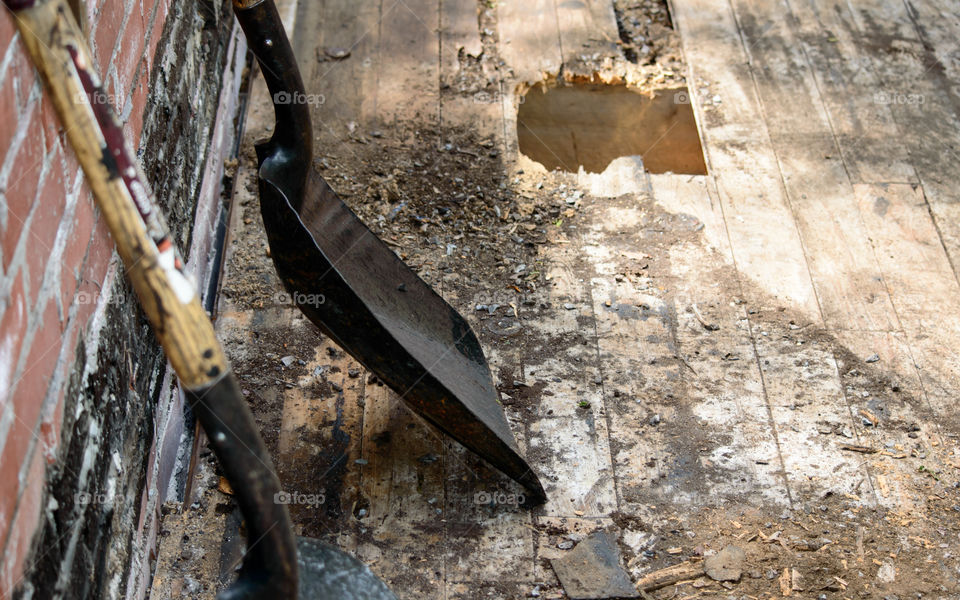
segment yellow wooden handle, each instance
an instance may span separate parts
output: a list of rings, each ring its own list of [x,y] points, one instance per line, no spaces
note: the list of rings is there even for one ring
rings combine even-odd
[[[183,275],[181,261],[134,154],[123,138],[118,119],[103,90],[88,48],[71,11],[64,0],[46,0],[13,12],[22,39],[40,74],[110,230],[140,302],[182,384],[190,390],[209,385],[229,369],[211,323],[199,301],[194,284]]]

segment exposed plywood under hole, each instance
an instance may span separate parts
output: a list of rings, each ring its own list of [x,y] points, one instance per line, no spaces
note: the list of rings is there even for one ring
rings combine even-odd
[[[600,173],[615,159],[622,156],[641,156],[646,170],[652,173],[706,174],[705,162],[695,119],[686,87],[658,90],[651,97],[624,86],[588,84],[533,88],[525,95],[518,109],[517,130],[520,152],[548,168],[576,172],[582,167],[587,172]]]

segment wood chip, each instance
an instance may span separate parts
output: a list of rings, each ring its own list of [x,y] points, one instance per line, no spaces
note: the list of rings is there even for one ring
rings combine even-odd
[[[699,577],[704,574],[703,562],[694,562],[688,561],[683,563],[655,571],[647,574],[637,581],[636,585],[639,590],[648,591],[657,589],[683,581]]]
[[[234,492],[228,480],[224,477],[220,477],[218,484],[217,489],[221,492],[228,495],[234,495]]]
[[[841,449],[853,452],[861,453],[866,454],[871,454],[878,453],[879,449],[866,446],[846,444],[841,445]]]
[[[787,597],[792,596],[792,581],[791,576],[790,569],[784,568],[782,573],[778,581],[782,596]]]
[[[859,410],[859,415],[866,419],[875,427],[879,425],[879,419],[875,415],[870,412],[866,410]]]
[[[702,316],[696,303],[692,305],[693,312],[697,319],[704,328],[709,331],[715,331],[719,330],[719,326],[717,324],[708,322]]]

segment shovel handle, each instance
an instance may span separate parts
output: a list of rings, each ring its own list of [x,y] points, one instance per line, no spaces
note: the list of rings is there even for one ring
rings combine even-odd
[[[42,78],[71,145],[81,165],[142,306],[230,482],[245,519],[248,532],[248,549],[238,581],[221,595],[223,599],[297,597],[297,552],[286,507],[277,501],[280,486],[268,454],[209,319],[201,305],[193,282],[183,273],[183,263],[152,194],[99,79],[86,43],[65,0],[3,0],[13,16],[27,51]]]

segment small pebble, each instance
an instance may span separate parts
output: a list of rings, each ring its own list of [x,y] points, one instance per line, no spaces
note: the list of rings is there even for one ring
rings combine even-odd
[[[324,47],[324,53],[329,57],[337,60],[341,60],[349,57],[351,53],[349,49],[341,47]]]

